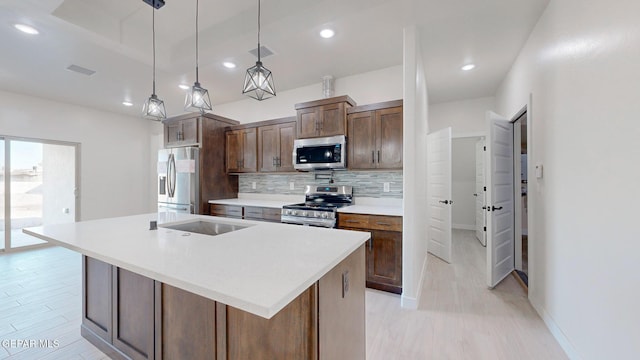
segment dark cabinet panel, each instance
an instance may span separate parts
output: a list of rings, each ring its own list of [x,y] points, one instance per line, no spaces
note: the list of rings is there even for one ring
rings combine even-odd
[[[167,285],[162,283],[162,327],[160,340],[162,359],[216,359],[216,302],[201,296]]]
[[[294,171],[292,160],[293,144],[295,136],[295,122],[263,126],[258,127],[258,146],[259,162],[258,167],[260,172],[277,172]]]
[[[243,128],[245,129],[231,130],[226,132],[226,164],[227,172],[234,173],[239,173],[256,172],[257,168],[257,132],[256,128]]]
[[[112,266],[103,262],[89,257],[83,256],[83,316],[82,325],[89,330],[107,342],[111,342],[112,330],[112,309],[111,305],[112,295]]]
[[[346,115],[344,103],[336,103],[334,104],[324,105],[320,107],[319,129],[318,136],[325,136],[346,135]]]
[[[297,115],[298,118],[297,123],[297,134],[298,138],[303,138],[316,137],[319,130],[319,121],[320,113],[318,108],[305,108],[307,109],[298,110]]]
[[[369,169],[376,168],[376,130],[374,114],[372,111],[357,113],[348,115],[348,167],[351,169]]]
[[[355,103],[349,96],[341,96],[339,97],[330,98],[309,102],[296,104],[297,116],[297,138],[308,138],[341,135],[347,135],[347,109],[355,105]]]
[[[403,107],[395,107],[393,108],[379,110],[375,112],[376,124],[376,130],[377,148],[379,152],[377,155],[377,167],[387,169],[402,169],[403,165]]]
[[[165,147],[170,147],[183,146],[196,145],[200,142],[198,130],[199,130],[199,121],[198,117],[194,117],[187,119],[169,119],[165,121],[165,137],[164,139]]]
[[[278,125],[278,146],[279,144],[278,151],[277,168],[279,172],[290,172],[295,171],[293,164],[293,156],[292,158],[294,140],[296,137],[296,126],[295,122]]]
[[[154,359],[155,295],[154,280],[120,268],[114,267],[113,322],[114,326],[113,335],[113,343],[116,348],[134,360]]]

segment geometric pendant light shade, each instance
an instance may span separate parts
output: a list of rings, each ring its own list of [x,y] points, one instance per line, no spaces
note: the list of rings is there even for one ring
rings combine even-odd
[[[153,88],[151,96],[146,100],[143,106],[142,115],[147,118],[158,121],[166,120],[166,112],[165,108],[164,103],[161,99],[159,99],[155,93],[156,88],[155,75],[156,68],[155,59],[155,7],[152,7],[153,14],[152,17],[153,50]]]
[[[196,33],[196,80],[194,84],[186,94],[184,107],[185,111],[191,111],[193,112],[198,111],[203,114],[212,109],[210,98],[207,90],[201,87],[199,80],[198,53],[198,19],[199,1],[196,0],[196,15],[195,19]]]
[[[243,89],[243,93],[255,99],[261,101],[276,96],[275,87],[272,72],[262,65],[260,54],[260,0],[258,0],[258,46],[257,50],[258,58],[256,65],[248,69],[247,70],[245,77]]]

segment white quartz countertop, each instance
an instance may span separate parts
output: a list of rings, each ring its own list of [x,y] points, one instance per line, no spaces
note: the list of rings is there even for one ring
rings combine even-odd
[[[374,215],[397,216],[403,216],[403,207],[389,206],[363,205],[353,205],[337,209],[339,213],[353,213]]]
[[[285,205],[293,204],[293,202],[289,201],[268,200],[252,199],[247,199],[235,198],[232,199],[209,200],[209,204],[233,205],[238,206],[264,207],[271,208],[281,208]]]
[[[149,214],[29,228],[22,230],[28,234],[153,279],[266,318],[271,318],[289,303],[370,238],[370,233],[233,219],[207,216],[167,213]],[[188,222],[199,219],[250,227],[216,236],[209,236],[164,228],[161,226]],[[149,230],[150,220],[158,220],[159,226],[157,230]]]

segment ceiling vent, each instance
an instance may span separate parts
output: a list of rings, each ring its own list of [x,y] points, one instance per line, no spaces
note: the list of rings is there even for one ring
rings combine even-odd
[[[260,46],[260,56],[261,58],[265,58],[274,54],[275,53],[265,46]],[[258,48],[255,48],[249,51],[249,53],[253,55],[257,58],[258,56]]]
[[[73,64],[66,68],[67,70],[81,74],[88,76],[90,76],[96,73],[96,71],[89,69]]]

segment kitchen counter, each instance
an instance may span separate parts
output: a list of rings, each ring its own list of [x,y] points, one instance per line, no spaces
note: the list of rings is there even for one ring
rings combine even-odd
[[[25,233],[81,253],[87,256],[247,312],[269,319],[316,282],[369,239],[369,233],[251,221],[207,216],[168,213],[148,214],[67,224],[49,225],[24,229]],[[200,219],[249,227],[243,229],[215,236],[210,236],[163,228],[163,224],[187,222]],[[159,226],[157,230],[149,230],[149,221],[158,219]]]
[[[363,205],[353,205],[337,209],[339,213],[352,213],[374,215],[397,216],[403,216],[403,207],[389,206]]]
[[[233,198],[230,199],[209,200],[209,204],[231,205],[238,206],[262,207],[271,208],[276,208],[280,209],[285,205],[289,205],[293,203],[292,201],[268,200],[240,198]],[[303,202],[304,198],[303,200],[298,202]]]

